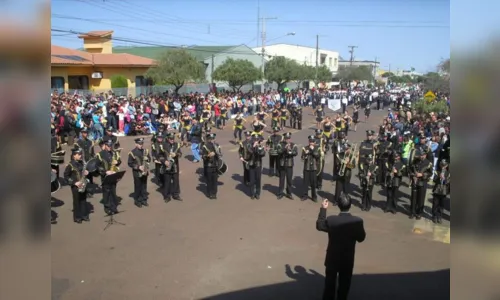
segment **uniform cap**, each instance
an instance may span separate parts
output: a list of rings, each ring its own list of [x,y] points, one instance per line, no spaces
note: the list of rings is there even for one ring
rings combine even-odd
[[[276,126],[274,128],[273,126],[273,131],[276,132],[280,131],[280,127]]]
[[[206,138],[209,139],[213,139],[217,136],[216,135],[215,133],[210,133],[206,135]]]
[[[144,138],[137,138],[134,140],[136,144],[141,144],[141,146],[144,142]]]
[[[72,154],[72,155],[77,154],[82,154],[82,149],[78,147],[76,147],[71,150]]]
[[[320,129],[316,129],[315,132],[316,135],[322,134],[323,131]]]
[[[244,132],[245,136],[251,136],[252,134],[252,132],[248,131],[246,131]]]
[[[291,138],[292,134],[291,132],[286,132],[288,133],[284,133],[283,136],[286,140],[287,139]]]
[[[309,137],[308,135],[308,140],[311,141],[315,141],[316,139],[314,135],[310,135]]]

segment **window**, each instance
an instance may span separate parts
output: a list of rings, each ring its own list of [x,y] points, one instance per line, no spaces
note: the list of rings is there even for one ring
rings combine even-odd
[[[329,61],[329,67],[332,67],[332,59],[330,56]]]
[[[336,67],[338,63],[338,59],[336,57],[334,60],[334,67]]]
[[[68,76],[68,81],[69,89],[74,90],[72,89],[81,90],[88,90],[89,88],[89,77],[85,75],[77,75],[75,76]]]
[[[55,89],[60,90],[64,90],[64,87],[65,81],[64,77],[51,77],[51,89],[53,90]]]
[[[136,81],[136,87],[148,86],[152,86],[153,84],[153,80],[149,78],[145,78],[144,76],[136,76],[135,83]]]
[[[326,63],[326,54],[321,54],[320,57],[320,65],[325,65]]]

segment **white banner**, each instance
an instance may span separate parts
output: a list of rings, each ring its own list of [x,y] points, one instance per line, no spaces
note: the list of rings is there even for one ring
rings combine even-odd
[[[334,111],[341,109],[341,103],[340,99],[329,99],[328,102],[328,108]]]

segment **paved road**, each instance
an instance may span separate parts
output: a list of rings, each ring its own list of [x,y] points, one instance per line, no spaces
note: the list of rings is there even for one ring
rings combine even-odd
[[[52,226],[53,263],[52,267],[54,299],[88,300],[101,299],[160,299],[177,300],[200,299],[295,299],[299,300],[320,299],[324,270],[323,265],[327,236],[315,230],[315,222],[320,205],[311,201],[277,200],[275,195],[278,179],[263,176],[263,190],[260,201],[251,201],[240,184],[242,171],[237,156],[237,146],[230,143],[232,132],[229,128],[217,132],[217,140],[223,146],[224,158],[229,166],[228,172],[220,178],[219,199],[215,201],[206,199],[196,171],[201,165],[182,160],[181,194],[185,201],[165,204],[153,185],[149,185],[150,207],[136,208],[129,195],[132,191],[132,180],[130,171],[119,184],[118,194],[123,200],[117,220],[127,225],[115,225],[103,232],[105,218],[98,193],[90,200],[96,208],[90,223],[78,224],[72,222],[70,190],[64,186],[55,196],[61,206],[53,208],[58,214],[58,224]],[[405,213],[384,214],[380,208],[385,202],[385,195],[374,188],[374,208],[369,212],[361,212],[356,206],[351,212],[364,218],[367,235],[366,241],[358,246],[352,294],[353,299],[442,299],[449,297],[449,222],[437,226],[425,219],[418,221],[410,220]],[[348,140],[358,142],[364,138],[366,129],[375,129],[385,111],[374,111],[368,123],[361,123],[357,132],[349,132]],[[305,144],[314,126],[311,111],[306,109],[303,131],[292,130],[294,143]],[[294,170],[295,195],[301,195],[301,163]],[[133,137],[119,138],[124,148],[122,160],[133,146]],[[330,197],[335,185],[325,181],[323,196]],[[332,161],[329,157],[324,170],[332,172]],[[353,198],[359,201],[359,190],[354,189]],[[407,207],[406,199],[400,206],[403,213]],[[338,208],[328,208],[331,214],[338,213]],[[408,187],[402,187],[403,194],[409,194]],[[353,177],[353,185],[359,185],[357,179]]]

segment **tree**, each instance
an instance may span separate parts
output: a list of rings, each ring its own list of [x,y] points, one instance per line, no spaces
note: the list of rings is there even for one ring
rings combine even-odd
[[[450,68],[450,58],[443,60],[439,63],[438,68],[438,70],[444,73],[449,74],[451,69]]]
[[[391,72],[386,72],[382,74],[381,77],[385,78],[389,78],[395,76],[395,74]]]
[[[151,68],[145,73],[145,77],[152,78],[156,84],[174,85],[176,95],[180,89],[187,82],[199,82],[205,80],[205,66],[185,50],[183,49],[174,49],[172,50],[167,50],[160,55],[156,66]]]
[[[445,76],[441,76],[439,73],[435,72],[430,72],[424,75],[424,89],[429,90],[433,90],[431,91],[438,92],[449,93],[450,89],[449,84],[449,78]]]
[[[278,57],[273,57],[270,61],[266,63],[265,68],[265,77],[268,81],[272,82],[276,82],[278,85],[278,90],[281,90],[284,84],[296,79],[293,77],[297,75],[296,71],[299,67],[298,63],[293,60],[280,56],[276,56]]]
[[[373,81],[374,77],[373,78],[373,73],[371,67],[367,66],[354,66],[352,67],[349,66],[340,68],[337,77],[345,81],[355,81],[353,80],[362,81]]]
[[[250,61],[241,59],[236,59],[228,58],[214,71],[213,76],[214,80],[227,82],[228,84],[235,92],[240,90],[244,85],[252,83],[257,80],[261,78],[261,74],[260,70],[253,65]]]
[[[111,83],[111,87],[112,89],[119,88],[128,88],[128,81],[126,77],[122,75],[114,75],[110,77]]]
[[[296,82],[299,89],[302,85],[302,82],[306,81],[311,80],[313,79],[315,75],[315,71],[313,67],[312,66],[302,65],[297,64],[297,65],[294,69],[292,75],[292,80]]]
[[[332,72],[329,70],[327,66],[323,65],[317,68],[317,79],[316,76],[316,68],[312,67],[314,73],[312,78],[311,81],[315,82],[317,86],[319,83],[330,82],[331,82],[333,78]]]

